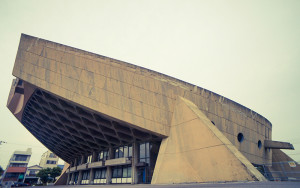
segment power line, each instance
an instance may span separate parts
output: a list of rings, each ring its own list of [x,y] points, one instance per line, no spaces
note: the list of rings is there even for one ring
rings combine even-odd
[[[5,143],[8,144],[17,145],[28,146],[33,147],[46,148],[44,146],[40,146],[27,144],[11,143]]]

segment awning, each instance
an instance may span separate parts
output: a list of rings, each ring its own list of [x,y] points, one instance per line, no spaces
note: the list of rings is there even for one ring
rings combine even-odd
[[[5,172],[10,173],[25,173],[26,171],[26,167],[8,167],[7,171]]]

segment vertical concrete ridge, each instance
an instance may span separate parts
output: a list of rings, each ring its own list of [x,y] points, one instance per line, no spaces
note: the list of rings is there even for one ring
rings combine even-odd
[[[162,141],[154,172],[151,184],[162,184],[194,182],[237,181],[264,181],[266,180],[262,174],[254,168],[254,167],[209,120],[193,102],[181,97],[177,97],[172,119],[169,137]]]
[[[64,167],[61,173],[61,174],[55,182],[54,185],[66,185],[67,181],[67,176],[68,176],[66,172],[67,168],[68,169],[70,165],[71,164],[65,163]]]

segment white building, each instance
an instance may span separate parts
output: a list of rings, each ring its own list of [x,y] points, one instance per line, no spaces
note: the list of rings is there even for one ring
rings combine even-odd
[[[25,176],[25,174],[27,170],[27,168],[32,152],[31,148],[29,148],[25,151],[15,151],[11,157],[6,169],[4,173],[2,183],[9,182],[7,181],[18,182],[24,182]]]
[[[39,166],[41,166],[43,168],[52,168],[57,167],[58,162],[59,158],[52,152],[49,150],[43,154],[41,158]]]
[[[39,181],[40,178],[36,176],[38,172],[42,169],[42,167],[38,165],[35,165],[28,167],[26,173],[25,181],[23,182],[28,183],[31,185],[37,184],[41,181]]]

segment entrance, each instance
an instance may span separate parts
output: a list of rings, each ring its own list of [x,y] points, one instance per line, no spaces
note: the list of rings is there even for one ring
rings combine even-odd
[[[138,179],[138,183],[140,184],[144,184],[148,183],[147,178],[147,174],[146,167],[139,167],[137,171]]]

